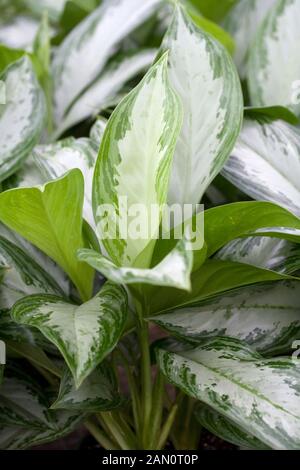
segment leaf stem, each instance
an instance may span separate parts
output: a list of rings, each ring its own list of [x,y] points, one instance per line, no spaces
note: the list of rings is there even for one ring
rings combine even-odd
[[[150,436],[151,448],[155,449],[158,441],[158,437],[161,425],[162,418],[164,405],[164,394],[165,390],[164,383],[164,378],[161,372],[158,370],[153,390],[152,416],[152,423],[150,431]]]
[[[151,363],[149,347],[149,338],[148,325],[141,316],[139,319],[138,334],[141,352],[141,372],[142,406],[142,415],[143,421],[142,432],[142,436],[141,436],[143,448],[145,449],[149,448],[148,435],[150,427],[150,420],[152,408],[152,386],[151,367]]]
[[[90,433],[103,448],[107,450],[120,450],[120,447],[116,446],[107,436],[91,419],[85,421],[85,426],[88,430]]]
[[[127,378],[129,390],[132,402],[132,409],[134,422],[134,426],[137,433],[139,435],[141,427],[141,403],[138,391],[136,380],[134,374],[128,361],[124,354],[119,350],[120,357],[124,365],[125,370]]]
[[[162,428],[160,437],[158,443],[157,449],[159,450],[163,449],[168,438],[169,434],[174,422],[178,408],[179,404],[178,405],[177,399],[174,404],[172,406],[168,415],[167,419],[164,424]]]
[[[122,450],[130,450],[136,448],[136,442],[128,432],[128,429],[125,430],[120,424],[113,416],[111,412],[101,412],[100,415],[101,418],[118,444]]]

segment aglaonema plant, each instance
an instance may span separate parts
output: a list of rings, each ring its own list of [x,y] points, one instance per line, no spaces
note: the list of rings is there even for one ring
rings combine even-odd
[[[1,368],[0,405],[0,448],[21,449],[60,438],[83,424],[103,449],[163,449],[168,445],[178,449],[197,449],[202,428],[239,447],[254,449],[300,449],[299,364],[291,355],[293,343],[300,339],[299,256],[300,228],[297,174],[300,144],[296,107],[284,99],[279,103],[260,90],[251,64],[262,60],[255,42],[247,64],[245,51],[253,46],[244,42],[234,57],[243,80],[249,72],[251,103],[244,111],[240,80],[230,52],[232,41],[226,32],[201,17],[189,2],[184,6],[157,1],[121,0],[99,6],[70,31],[55,51],[51,70],[43,52],[50,54],[45,16],[32,53],[5,48],[5,62],[1,79],[6,84],[7,102],[0,111],[0,173],[4,191],[0,194],[1,323],[0,339],[7,349],[7,364]],[[164,212],[167,204],[183,208],[220,193],[216,176],[220,173],[254,200],[240,201],[193,212],[180,223],[181,237],[175,237],[175,227],[164,228]],[[158,49],[139,50],[139,42],[147,41],[138,27],[145,24],[160,10],[163,26],[171,11],[172,20]],[[283,29],[289,15],[300,14],[293,1],[276,2],[269,19],[256,28],[272,50],[268,21],[278,21]],[[108,120],[102,116],[94,124],[88,137],[55,139],[72,126],[93,115],[92,101],[97,112],[105,109]],[[236,15],[244,8],[242,0],[224,21],[224,27],[237,36]],[[134,33],[131,54],[116,52],[116,47],[130,33]],[[111,26],[113,32],[97,56],[88,53]],[[147,67],[147,73],[128,94],[122,87]],[[265,14],[254,1],[250,11],[259,23]],[[41,144],[39,138],[44,127],[49,134]],[[82,61],[82,74],[77,74],[78,61]],[[52,12],[53,23],[59,12]]]

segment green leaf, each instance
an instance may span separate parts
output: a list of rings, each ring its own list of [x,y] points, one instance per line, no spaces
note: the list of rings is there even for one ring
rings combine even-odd
[[[0,181],[2,181],[16,171],[30,152],[39,139],[43,126],[45,114],[45,103],[43,94],[36,80],[31,62],[29,58],[25,56],[20,59],[9,66],[0,77],[5,84],[5,100],[6,104],[0,104]]]
[[[300,445],[300,396],[299,392],[300,362],[284,357],[265,359],[240,340],[231,338],[217,337],[203,342],[200,346],[194,349],[187,349],[183,347],[172,347],[167,350],[161,346],[157,351],[157,360],[160,368],[168,380],[180,388],[189,395],[200,400],[273,449],[297,450]]]
[[[83,4],[77,4],[80,3],[73,0],[69,0],[65,2],[64,10],[61,15],[59,22],[60,26],[63,31],[68,33],[80,23],[91,11],[85,9]]]
[[[300,38],[300,33],[298,25],[300,20],[300,6],[298,0],[278,0],[269,12],[256,35],[255,40],[251,47],[248,72],[248,80],[251,104],[255,106],[265,106],[282,105],[288,107],[299,117],[300,115],[299,83],[300,63],[300,58],[298,50],[298,45]]]
[[[196,408],[195,415],[199,423],[213,434],[218,436],[218,437],[235,445],[244,448],[258,450],[270,450],[270,448],[259,440],[234,424],[233,422],[227,419],[207,406],[200,405]]]
[[[2,44],[0,44],[0,72],[2,73],[6,68],[6,67],[20,59],[25,53],[26,52],[20,49],[16,49],[10,48]]]
[[[255,119],[260,120],[264,118],[268,118],[271,120],[276,120],[280,119],[292,125],[298,125],[299,121],[298,117],[291,111],[287,108],[283,106],[265,106],[261,107],[244,107],[244,115],[251,118]]]
[[[299,243],[300,230],[300,219],[286,210],[274,204],[266,202],[250,202],[241,202],[224,205],[212,208],[194,215],[192,219],[185,221],[185,223],[200,228],[200,234],[198,228],[197,239],[199,234],[202,238],[203,217],[205,222],[204,231],[205,244],[200,248],[194,250],[194,264],[193,271],[197,270],[203,263],[204,259],[213,255],[221,248],[233,240],[242,237],[248,237],[252,235],[259,237],[265,236],[285,239]],[[156,262],[168,253],[174,246],[174,239],[170,236],[169,239],[158,239],[154,251],[153,258]]]
[[[130,94],[126,96],[113,113],[106,127],[95,169],[93,187],[93,207],[96,224],[106,250],[115,263],[122,266],[149,267],[151,259],[154,239],[158,236],[162,207],[166,200],[170,166],[181,123],[181,108],[177,97],[169,85],[167,73],[167,55],[165,54],[148,72],[142,81]],[[129,217],[126,239],[118,229],[124,215]],[[102,209],[108,205],[115,211],[116,217],[110,213],[106,222]],[[136,224],[147,232],[138,237],[135,232],[132,236],[130,228],[138,230]],[[133,213],[142,206],[144,210],[136,218]],[[151,217],[152,206],[155,205],[157,217]],[[121,209],[125,198],[127,207]],[[138,258],[143,251],[143,256]]]
[[[0,390],[0,449],[22,449],[47,442],[55,440],[71,432],[79,423],[85,416],[77,411],[60,411],[48,410],[51,403],[51,396],[45,391],[45,387],[40,386],[37,381],[33,381],[27,371],[22,370],[14,367],[5,378]]]
[[[280,120],[276,121],[245,119],[242,131],[230,158],[221,173],[232,183],[244,192],[255,199],[274,202],[286,208],[296,214],[300,216],[300,185],[299,181],[300,171],[300,130]]]
[[[51,409],[63,409],[84,411],[91,412],[108,411],[117,408],[122,404],[122,399],[118,392],[116,379],[113,373],[111,366],[108,363],[104,362],[90,374],[78,389],[76,389],[73,378],[69,370],[65,369],[61,382],[58,397],[51,407]]]
[[[155,50],[150,49],[141,51],[128,55],[123,55],[110,63],[101,75],[74,103],[67,112],[55,135],[62,134],[64,131],[87,118],[94,116],[110,105],[110,104],[117,96],[124,85],[138,75],[142,73],[150,67],[155,57]]]
[[[286,274],[294,273],[300,269],[300,245],[288,241],[283,239],[277,239],[269,237],[261,237],[256,236],[246,238],[233,240],[222,248],[215,256],[218,259],[243,263],[275,271]]]
[[[60,351],[73,375],[77,388],[81,385],[84,380],[115,346],[122,333],[126,319],[127,311],[127,296],[123,288],[107,282],[95,297],[80,306],[69,303],[59,297],[51,295],[32,295],[19,300],[12,309],[12,317],[16,322],[38,328],[46,337],[50,341],[55,344]]]
[[[39,29],[35,38],[33,45],[33,51],[39,64],[41,71],[41,82],[45,84],[45,82],[49,79],[50,57],[50,46],[51,48],[50,39],[50,34],[48,21],[48,17],[46,12],[44,12]]]
[[[108,279],[118,284],[134,284],[138,283],[174,287],[180,289],[189,290],[191,286],[190,283],[190,276],[193,264],[193,251],[187,239],[184,238],[178,242],[176,246],[161,262],[151,269],[147,269],[124,267],[118,267],[112,261],[93,250],[83,249],[78,252],[78,259],[87,263],[101,273]]]
[[[98,145],[90,139],[86,138],[75,139],[71,137],[52,144],[36,146],[33,151],[33,158],[43,177],[47,181],[60,177],[69,170],[76,168],[80,169],[84,178],[84,193],[83,216],[93,228],[94,226],[94,220],[92,208],[92,183],[94,168],[97,156]]]
[[[83,299],[88,299],[92,293],[93,271],[86,265],[81,264],[77,261],[76,254],[78,249],[84,246],[82,235],[83,178],[80,170],[74,169],[62,177],[43,186],[30,188],[19,188],[6,191],[0,194],[0,220],[10,228],[16,231],[44,252],[60,265],[73,281]]]
[[[293,341],[300,337],[300,285],[299,281],[283,281],[265,285],[246,287],[235,292],[225,293],[208,301],[196,302],[189,306],[175,308],[163,314],[150,318],[154,322],[176,336],[195,343],[200,342],[207,337],[220,336],[228,336],[244,340],[256,350],[264,354],[272,355],[283,354],[290,352]]]
[[[299,242],[299,236],[300,222],[299,218],[286,210],[274,204],[267,202],[240,202],[221,206],[205,211],[205,238],[208,248],[208,256],[210,256],[233,239],[253,235],[263,236],[264,235],[287,239],[292,241]]]
[[[119,43],[132,31],[140,25],[153,14],[162,0],[130,0],[118,0],[113,2],[105,2],[96,9],[72,30],[56,51],[53,63],[55,120],[58,125],[62,122],[64,115],[82,92],[98,78],[108,60],[113,56]],[[80,64],[80,73],[78,73],[78,64]],[[96,49],[98,53],[94,54]]]
[[[286,275],[244,264],[218,260],[208,260],[196,271],[192,273],[191,280],[192,286],[190,292],[165,287],[157,288],[150,286],[146,286],[145,292],[150,314],[154,315],[168,311],[173,308],[192,306],[200,301],[208,299],[222,293],[241,287],[264,282],[288,279],[292,277]]]
[[[51,133],[52,131],[52,81],[50,68],[51,48],[50,29],[48,19],[48,15],[47,11],[44,11],[42,16],[41,23],[36,35],[33,45],[33,50],[35,62],[39,70],[38,77],[45,94],[47,105],[47,118],[48,132]]]
[[[197,9],[199,9],[202,14],[208,18],[214,21],[220,21],[237,2],[239,0],[221,0],[223,1],[217,0],[189,0]]]
[[[169,74],[171,83],[183,103],[184,117],[183,124],[176,147],[172,168],[169,192],[169,203],[198,203],[203,195],[207,187],[223,166],[230,153],[239,134],[243,113],[242,94],[238,76],[231,58],[227,51],[213,38],[197,27],[181,7],[176,7],[175,15],[162,45],[162,50],[169,50]]]
[[[249,51],[251,44],[255,38],[258,28],[270,9],[276,2],[276,0],[239,0],[229,12],[226,16],[223,22],[223,28],[231,34],[235,41],[236,47],[234,59],[240,75],[242,79],[245,79],[247,75],[248,65]]]

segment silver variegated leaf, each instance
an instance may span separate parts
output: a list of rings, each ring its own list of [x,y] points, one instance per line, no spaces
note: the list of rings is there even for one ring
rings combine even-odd
[[[241,88],[236,70],[229,54],[221,44],[196,26],[181,7],[176,7],[174,18],[162,45],[162,50],[169,50],[169,75],[171,83],[183,103],[184,117],[182,129],[177,142],[172,169],[169,192],[169,203],[198,203],[203,195],[207,187],[223,166],[231,151],[238,136],[242,120],[243,109]]]
[[[12,48],[26,49],[31,47],[39,27],[39,20],[20,14],[11,18],[10,20],[2,24],[0,23],[0,43],[4,44]]]
[[[145,50],[134,54],[130,56],[126,56],[113,62],[107,66],[105,70],[97,80],[78,98],[67,112],[56,133],[61,134],[67,129],[89,117],[93,117],[107,107],[118,95],[123,86],[130,80],[150,67],[155,57],[156,50]]]
[[[300,210],[300,130],[280,120],[273,121],[263,120],[245,119],[242,131],[229,159],[222,171],[223,175],[231,182],[244,192],[255,199],[269,201],[279,204],[299,216]]]
[[[13,341],[18,343],[24,343],[34,346],[39,346],[46,350],[53,352],[53,346],[37,331],[26,326],[17,324],[13,322],[9,314],[9,310],[17,300],[25,296],[36,293],[49,293],[59,295],[63,295],[63,291],[49,273],[42,268],[36,261],[18,246],[0,235],[0,266],[6,267],[3,280],[0,286],[0,339],[7,341]]]
[[[90,412],[108,411],[118,407],[122,404],[122,399],[118,392],[117,383],[112,369],[110,365],[104,361],[89,375],[77,390],[73,378],[69,370],[65,369],[61,382],[58,396],[54,403],[51,405],[51,409],[61,409],[76,410]]]
[[[69,170],[76,168],[80,169],[84,178],[84,195],[83,216],[93,228],[94,222],[92,207],[92,183],[94,168],[97,156],[98,146],[92,139],[85,138],[75,139],[71,137],[55,143],[41,146],[36,146],[33,151],[33,157],[36,164],[39,168],[41,173],[46,181],[60,177]]]
[[[287,274],[291,274],[300,269],[300,245],[283,239],[278,239],[267,237],[253,236],[255,237],[239,238],[234,240],[223,247],[214,257],[218,259],[244,263]]]
[[[33,158],[31,153],[26,159],[19,170],[4,181],[3,180],[2,186],[3,190],[11,189],[15,188],[24,187],[30,187],[39,185],[45,183],[46,181],[36,164]]]
[[[50,341],[55,344],[63,356],[74,378],[77,387],[79,387],[82,383],[94,369],[115,346],[121,335],[125,324],[127,313],[127,295],[123,288],[107,282],[95,297],[80,306],[69,303],[59,297],[51,295],[32,295],[19,300],[12,309],[12,318],[18,323],[38,328],[46,337]]]
[[[162,0],[129,0],[114,0],[102,4],[74,28],[59,47],[55,54],[53,65],[55,119],[57,124],[61,123],[65,114],[79,95],[99,77],[106,63],[113,55],[121,42],[131,32],[149,18],[160,4]],[[78,73],[78,64],[80,64],[80,73]],[[98,53],[94,54],[96,49]]]
[[[166,201],[171,161],[182,120],[180,103],[169,83],[167,71],[167,55],[165,54],[150,69],[138,86],[129,94],[122,101],[112,114],[106,127],[95,169],[93,185],[93,209],[99,235],[108,254],[117,265],[147,268],[150,264],[155,239],[158,235],[163,206]],[[122,234],[120,228],[126,218],[128,221],[126,233]]]
[[[200,342],[207,337],[220,336],[227,336],[237,338],[245,341],[255,349],[266,355],[284,354],[291,351],[293,341],[300,337],[300,281],[284,281],[260,286],[251,286],[217,296],[208,301],[192,302],[189,306],[175,308],[163,314],[149,319],[177,336],[192,342]]]
[[[258,450],[269,450],[270,448],[259,440],[245,431],[229,420],[209,407],[204,405],[199,405],[195,411],[195,416],[201,425],[212,433],[222,439],[242,448]]]
[[[0,236],[3,237],[15,245],[28,255],[31,259],[41,267],[43,271],[48,273],[56,282],[59,287],[66,297],[68,297],[70,293],[70,282],[66,275],[58,265],[50,258],[43,253],[37,248],[15,232],[9,229],[4,224],[0,223]]]
[[[235,47],[234,60],[239,72],[241,78],[245,79],[247,75],[247,69],[249,53],[249,49],[255,37],[258,28],[270,9],[276,2],[276,0],[239,0],[232,9],[231,9],[223,22],[224,29],[229,32],[235,41]]]
[[[39,0],[38,2],[35,0],[23,0],[23,2],[26,6],[32,13],[34,15],[38,17],[42,15],[44,11],[47,11],[49,18],[54,22],[58,22],[59,18],[63,11],[64,7],[68,0]]]
[[[140,283],[161,286],[167,286],[187,290],[191,289],[190,276],[193,265],[193,252],[189,242],[185,237],[177,243],[173,250],[158,264],[152,268],[144,269],[140,268],[122,267],[117,266],[110,260],[94,250],[84,249],[80,250],[78,254],[78,260],[86,262],[110,280],[118,284],[133,284]]]
[[[237,339],[221,337],[216,337],[205,341],[197,348],[189,349],[185,346],[160,346],[157,350],[157,359],[159,367],[169,381],[180,388],[189,395],[200,400],[267,445],[274,449],[298,450],[300,446],[300,395],[299,391],[300,369],[300,361],[294,361],[288,357],[280,357],[265,359],[259,353],[255,352],[245,343]]]
[[[49,273],[44,270],[39,264],[20,248],[4,237],[0,236],[0,266],[7,267],[4,274],[4,279],[0,286],[0,309],[10,309],[17,300],[27,295],[38,293],[47,293],[59,295],[63,295],[62,291],[56,282]]]
[[[14,367],[9,376],[5,377],[2,385],[0,388],[0,449],[24,449],[28,447],[57,439],[71,432],[80,422],[83,418],[84,414],[77,411],[58,411],[50,410],[51,398],[36,381],[31,380],[29,374]]]
[[[99,146],[100,146],[102,139],[107,123],[107,119],[103,118],[105,117],[99,116],[93,125],[90,130],[90,134],[89,135],[91,140],[92,140]]]
[[[248,74],[248,80],[251,103],[254,106],[264,106],[281,105],[289,107],[294,113],[300,116],[300,89],[299,85],[300,69],[300,58],[298,50],[298,46],[300,39],[300,31],[298,26],[300,21],[300,5],[298,0],[278,0],[270,10],[256,35],[254,43],[252,45],[250,52]]]
[[[30,60],[27,56],[23,57],[9,66],[3,73],[0,78],[5,84],[5,103],[0,105],[0,181],[4,180],[18,169],[23,161],[29,154],[33,147],[37,143],[43,127],[46,110],[44,96],[35,76],[32,64]]]

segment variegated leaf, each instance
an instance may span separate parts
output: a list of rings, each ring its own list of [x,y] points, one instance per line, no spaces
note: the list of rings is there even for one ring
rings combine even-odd
[[[239,72],[241,78],[245,79],[247,75],[247,67],[248,63],[249,49],[255,37],[258,28],[270,9],[276,2],[276,0],[239,0],[235,6],[230,10],[223,23],[224,29],[231,34],[235,41],[236,48],[235,49],[234,60]]]
[[[45,183],[46,181],[33,159],[32,154],[30,154],[23,163],[21,167],[17,172],[13,174],[2,183],[2,189],[4,190],[23,187],[30,187],[39,185]]]
[[[53,346],[37,331],[22,325],[18,325],[10,319],[9,310],[17,300],[27,295],[37,293],[49,293],[59,295],[63,295],[63,291],[49,273],[44,270],[38,263],[18,246],[0,235],[0,266],[6,267],[3,280],[0,286],[0,339],[7,341],[12,341],[15,343],[26,343],[26,348],[30,344],[33,348],[38,346],[48,351],[53,352]]]
[[[209,20],[205,17],[200,14],[196,8],[190,7],[188,5],[188,12],[196,26],[203,30],[212,36],[220,42],[228,51],[232,56],[235,49],[235,44],[233,39],[230,34],[224,30],[224,29],[214,22]]]
[[[255,199],[271,201],[284,207],[299,216],[300,213],[300,130],[280,120],[272,121],[263,118],[259,121],[252,119],[245,119],[242,131],[230,158],[221,173],[231,182],[244,192]]]
[[[263,237],[256,236],[240,239],[236,239],[224,246],[214,257],[219,259],[249,264],[255,266],[260,267],[287,274],[291,274],[300,269],[300,245],[281,239],[277,239],[269,237]]]
[[[126,267],[119,267],[107,258],[103,256],[99,253],[93,250],[85,249],[80,250],[78,254],[78,260],[86,262],[110,280],[118,284],[133,284],[140,283],[161,286],[168,286],[180,289],[189,290],[191,286],[190,281],[190,276],[193,264],[193,252],[188,240],[184,238],[179,241],[174,249],[158,264],[155,267],[147,269]]]
[[[162,46],[162,50],[169,50],[169,74],[171,83],[181,99],[184,111],[184,117],[182,129],[177,144],[172,169],[169,192],[169,203],[198,203],[203,195],[207,187],[223,166],[233,147],[241,126],[243,112],[242,95],[238,76],[230,56],[220,43],[197,27],[186,14],[181,7],[176,7],[175,16],[165,38]]]
[[[13,48],[25,49],[31,47],[39,27],[39,21],[35,19],[28,16],[22,15],[17,15],[10,19],[9,21],[2,24],[0,23],[0,43],[1,43]]]
[[[61,123],[65,114],[78,96],[99,77],[106,63],[115,52],[120,42],[132,31],[144,22],[155,10],[162,0],[129,0],[114,0],[109,2],[105,2],[75,27],[59,47],[55,55],[53,65],[55,118],[57,124]],[[80,64],[80,73],[78,73],[78,64]],[[98,53],[94,54],[96,49]]]
[[[93,271],[87,265],[81,264],[77,261],[76,254],[78,249],[84,247],[82,232],[83,179],[80,170],[74,169],[62,177],[39,187],[11,189],[0,194],[0,220],[10,228],[16,231],[44,252],[60,265],[73,281],[83,299],[89,299],[92,291]]]
[[[152,66],[140,84],[123,100],[112,114],[105,131],[95,169],[93,185],[93,210],[98,232],[109,255],[116,264],[124,266],[149,267],[152,253],[154,240],[158,235],[162,207],[166,200],[170,166],[181,123],[181,108],[177,97],[169,85],[167,73],[167,56],[165,53],[156,64]],[[123,225],[124,217],[128,219],[128,229],[124,235],[118,229]],[[142,260],[137,258],[143,252]],[[153,206],[157,213],[153,215]],[[107,217],[103,216],[108,211]]]
[[[56,282],[59,287],[66,297],[68,297],[70,293],[70,282],[67,276],[59,266],[50,258],[33,245],[13,231],[8,228],[4,224],[0,223],[0,236],[3,237],[15,245],[28,255],[29,257],[41,267],[43,271],[48,273]]]
[[[107,107],[116,97],[123,86],[130,80],[150,67],[155,57],[155,50],[145,50],[134,54],[130,56],[126,56],[109,64],[101,75],[74,103],[67,112],[55,135],[61,134],[67,129],[89,117],[93,117]]]
[[[290,351],[294,340],[300,338],[300,281],[281,281],[283,282],[257,286],[247,287],[234,292],[225,293],[206,302],[191,302],[190,306],[175,308],[164,314],[149,318],[154,322],[177,336],[192,342],[200,342],[205,338],[215,336],[227,336],[237,338],[245,341],[255,349],[267,355],[285,354]]]
[[[5,238],[0,235],[0,266],[6,267],[3,281],[0,285],[0,309],[9,309],[19,299],[27,295],[38,293],[47,293],[59,295],[63,295],[62,291],[56,282],[39,264],[20,248]]]
[[[240,340],[222,337],[216,337],[203,342],[198,348],[188,349],[184,346],[165,349],[162,345],[157,351],[157,358],[160,368],[169,381],[179,387],[187,394],[202,401],[243,429],[273,449],[297,450],[300,446],[300,395],[299,390],[300,368],[300,361],[294,361],[290,358],[282,357],[265,359]]]
[[[99,146],[100,146],[105,129],[107,124],[107,120],[103,117],[101,116],[97,118],[97,119],[93,125],[90,130],[90,134],[89,135],[91,140],[92,140]]]
[[[122,404],[122,399],[118,392],[116,379],[111,367],[108,363],[104,362],[89,375],[78,389],[76,389],[73,378],[69,370],[65,369],[61,382],[58,396],[55,402],[52,404],[51,409],[61,409],[76,410],[90,412],[108,411],[118,407]]]
[[[0,181],[4,180],[18,169],[23,161],[28,155],[33,147],[39,139],[43,126],[46,110],[44,96],[34,74],[33,67],[29,58],[25,56],[9,66],[0,77],[5,84],[5,104],[0,104]]]
[[[229,420],[209,407],[204,405],[199,405],[195,411],[195,415],[200,424],[205,428],[218,437],[235,445],[243,448],[259,450],[269,450],[270,448],[259,440],[245,431]]]
[[[277,104],[289,107],[296,114],[300,117],[300,91],[299,87],[300,67],[300,58],[298,48],[298,44],[300,40],[300,31],[298,26],[300,21],[300,5],[298,0],[278,0],[271,9],[260,27],[250,51],[248,74],[248,79],[251,102],[253,106],[275,105]]]
[[[52,21],[57,22],[59,18],[63,11],[64,7],[68,0],[39,0],[38,2],[35,0],[23,0],[23,2],[26,6],[34,15],[38,17],[42,15],[44,11],[47,11],[49,17]]]
[[[10,372],[9,376],[6,376],[0,389],[0,449],[24,449],[28,447],[57,439],[71,432],[80,422],[83,418],[84,414],[77,411],[60,411],[48,410],[52,399],[37,382],[32,380],[29,374],[19,368],[14,367]]]
[[[59,378],[61,377],[61,371],[59,367],[49,358],[45,352],[53,353],[58,357],[58,352],[56,348],[52,347],[51,349],[52,344],[46,340],[40,332],[36,331],[34,335],[35,340],[35,344],[31,344],[27,342],[21,341],[13,341],[9,339],[5,341],[7,352],[8,358],[12,353],[12,357],[17,358],[25,358],[31,364],[38,368],[36,369],[48,371],[55,376]],[[16,328],[20,326],[15,324]]]
[[[57,346],[64,358],[75,380],[76,387],[79,387],[92,371],[115,346],[121,335],[126,320],[127,310],[127,295],[123,288],[107,282],[95,297],[80,306],[69,303],[59,297],[51,295],[34,295],[25,297],[17,302],[12,309],[12,317],[16,322],[38,328],[47,338]]]
[[[71,137],[55,143],[41,146],[36,146],[33,151],[33,157],[36,164],[39,168],[46,181],[60,177],[69,170],[76,168],[80,169],[84,178],[84,195],[83,216],[93,228],[94,222],[92,207],[92,183],[94,168],[97,156],[98,145],[93,140],[86,138],[75,139]]]
[[[14,354],[16,353],[22,357],[31,360],[36,354],[43,355],[47,352],[53,355],[57,355],[58,351],[56,347],[45,338],[37,329],[15,323],[12,319],[10,314],[10,310],[4,309],[0,309],[0,339],[4,341],[6,346],[8,356],[12,350]]]

